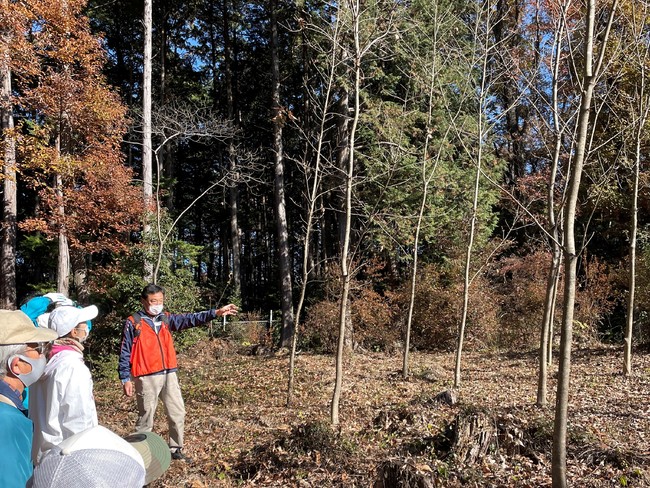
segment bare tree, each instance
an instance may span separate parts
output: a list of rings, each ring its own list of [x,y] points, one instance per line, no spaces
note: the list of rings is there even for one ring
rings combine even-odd
[[[632,44],[634,65],[639,67],[635,97],[630,100],[630,110],[625,112],[631,119],[631,126],[634,131],[633,178],[633,189],[630,227],[628,293],[626,319],[624,360],[623,371],[625,375],[630,375],[632,371],[632,345],[634,318],[636,278],[636,257],[638,222],[638,203],[641,159],[643,155],[642,144],[650,110],[650,95],[647,84],[648,80],[647,68],[650,57],[650,46],[647,41],[647,35],[644,31],[648,23],[648,2],[634,2],[632,6],[634,13],[632,23],[633,39]]]
[[[342,2],[344,6],[339,8],[338,15],[342,15],[343,11],[351,16],[351,27],[354,46],[354,53],[352,57],[352,70],[354,97],[354,104],[351,128],[349,134],[349,142],[348,163],[345,175],[345,205],[343,241],[340,259],[340,266],[342,286],[340,302],[338,340],[337,344],[335,385],[331,405],[331,423],[335,426],[339,424],[339,410],[343,373],[343,355],[345,339],[348,299],[350,288],[349,258],[352,211],[352,186],[354,174],[355,140],[357,127],[359,119],[361,79],[361,55],[360,24],[361,6],[359,0],[349,0]]]
[[[416,225],[413,245],[409,301],[403,353],[402,376],[407,379],[409,372],[409,362],[410,340],[415,303],[418,266],[418,258],[420,242],[420,235],[427,205],[430,187],[442,156],[443,148],[448,142],[448,136],[458,115],[458,109],[454,110],[448,106],[445,112],[453,122],[449,123],[436,143],[438,148],[431,148],[433,127],[433,110],[438,99],[445,98],[446,90],[441,86],[440,73],[445,67],[455,62],[455,57],[450,55],[441,56],[441,46],[446,40],[441,39],[440,28],[449,17],[451,11],[449,7],[445,9],[437,2],[433,2],[431,6],[430,18],[426,21],[433,27],[434,31],[431,35],[430,59],[426,64],[425,78],[427,99],[427,135],[421,150],[422,161],[420,170],[421,184],[421,196]],[[420,35],[429,35],[422,31]],[[449,105],[444,100],[442,104]],[[435,153],[432,158],[431,152]]]
[[[561,62],[561,55],[565,30],[566,15],[570,2],[566,1],[564,5],[561,16],[557,21],[557,26],[554,30],[555,38],[553,53],[552,102],[554,145],[549,174],[549,181],[547,189],[547,215],[549,231],[552,236],[550,240],[551,250],[551,258],[548,271],[540,340],[538,386],[536,403],[539,407],[547,404],[547,387],[548,367],[551,363],[553,338],[553,324],[558,285],[560,276],[561,256],[560,234],[555,209],[556,180],[559,166],[562,147],[562,141],[565,127],[560,117],[559,101],[559,77]]]
[[[606,25],[602,32],[596,33],[596,0],[588,0],[586,4],[585,21],[583,40],[583,67],[581,73],[580,108],[577,124],[577,139],[572,159],[566,204],[564,211],[564,297],[559,360],[558,382],[556,400],[552,456],[552,479],[554,488],[565,488],[567,484],[566,461],[567,446],[566,442],[572,337],[575,296],[577,255],[575,237],[575,225],[576,207],[587,147],[593,94],[596,83],[603,72],[603,62],[610,31],[619,0],[613,0]],[[599,57],[594,65],[594,45],[597,33],[601,41]]]
[[[325,90],[321,108],[317,114],[320,118],[315,147],[307,149],[306,153],[316,155],[313,167],[309,166],[309,161],[305,161],[302,166],[306,181],[306,188],[310,189],[306,197],[308,208],[306,215],[305,230],[303,245],[303,256],[300,292],[295,314],[295,328],[291,343],[287,395],[287,406],[291,405],[292,401],[296,352],[301,314],[305,299],[310,272],[310,254],[313,226],[321,183],[323,148],[327,123],[332,117],[330,107],[335,76],[338,66],[336,47],[339,41],[340,19],[338,15],[334,21],[332,32],[327,37],[332,46],[329,52],[323,53],[328,62],[324,83]],[[305,92],[309,97],[308,83],[305,79]],[[305,134],[304,139],[309,146],[310,138]],[[305,24],[303,28],[310,27]]]
[[[521,75],[522,83],[526,83],[518,95],[509,88],[509,95],[498,111],[491,110],[492,99],[498,88],[508,84],[507,79],[512,75],[517,73],[518,67],[510,54],[509,43],[512,39],[512,35],[492,35],[499,24],[512,14],[503,3],[491,0],[476,5],[473,24],[472,49],[463,65],[466,70],[476,73],[477,81],[468,80],[469,86],[463,96],[472,101],[474,126],[458,125],[452,120],[456,133],[456,138],[474,167],[473,187],[471,208],[469,212],[469,229],[465,255],[463,277],[463,298],[461,318],[458,328],[454,378],[454,386],[459,387],[461,383],[461,368],[465,334],[469,309],[470,290],[472,283],[481,271],[482,266],[473,274],[471,273],[474,245],[478,229],[482,187],[481,182],[484,179],[510,197],[530,217],[537,223],[535,218],[526,207],[498,182],[493,179],[484,167],[488,156],[485,150],[493,132],[493,127],[509,117],[520,101],[523,93],[530,89],[531,80]],[[495,255],[500,245],[488,255],[488,260]],[[499,58],[499,68],[495,69],[493,59]],[[515,221],[520,217],[518,212],[515,216]]]
[[[353,186],[355,171],[355,148],[356,134],[360,116],[361,105],[362,73],[361,67],[362,61],[375,46],[389,35],[393,28],[393,16],[395,11],[391,12],[389,17],[382,22],[382,30],[377,32],[376,28],[378,24],[377,19],[364,17],[372,11],[359,0],[347,0],[337,5],[337,15],[349,21],[349,34],[351,38],[350,59],[349,58],[352,97],[353,99],[351,121],[348,135],[347,164],[344,175],[344,193],[345,197],[343,236],[340,260],[341,282],[342,286],[341,291],[339,315],[339,329],[337,345],[336,366],[336,376],[331,405],[331,422],[334,426],[339,424],[339,410],[343,373],[343,356],[346,332],[346,325],[349,312],[348,303],[351,281],[350,258],[350,242],[353,210],[352,206]],[[364,38],[363,25],[366,22],[372,26],[370,38]]]
[[[176,140],[203,141],[211,140],[225,142],[235,137],[236,132],[230,121],[225,121],[210,108],[177,103],[179,104],[169,104],[162,108],[152,110],[151,119],[151,133],[158,142],[152,152],[156,162],[156,167],[160,167],[159,158],[171,142]],[[224,176],[209,184],[207,188],[184,209],[177,216],[167,229],[163,224],[163,211],[160,200],[160,171],[156,171],[156,182],[152,196],[154,208],[155,239],[151,240],[155,250],[152,273],[152,282],[156,282],[162,261],[165,245],[179,220],[193,205],[214,188],[219,185],[233,184],[233,175],[227,172]],[[251,160],[252,156],[241,153],[238,157],[241,163]],[[241,178],[237,173],[237,182]]]
[[[465,260],[463,280],[463,301],[460,324],[458,329],[454,378],[454,386],[459,388],[461,381],[461,368],[462,356],[469,303],[469,297],[471,260],[475,236],[480,190],[480,181],[482,172],[484,141],[490,130],[490,125],[487,120],[486,105],[489,95],[488,62],[491,54],[497,47],[490,36],[491,27],[496,21],[493,1],[489,0],[479,7],[474,26],[474,40],[476,48],[470,59],[470,66],[478,68],[479,80],[475,92],[477,110],[476,117],[476,126],[474,130],[473,138],[476,142],[476,147],[467,146],[460,132],[459,137],[467,153],[472,157],[475,168],[475,173],[469,233],[465,256]]]
[[[336,179],[341,181],[340,187],[344,189],[342,202],[340,202],[341,207],[347,208],[347,185],[346,178],[348,171],[347,167],[351,156],[350,141],[351,123],[350,92],[347,86],[340,86],[338,90],[338,100],[336,104],[336,128],[337,140],[335,173]],[[343,326],[342,347],[350,353],[353,349],[353,334],[354,330],[350,314],[349,293],[345,294],[346,304],[342,307],[343,313],[342,320],[344,320]],[[346,217],[338,219],[338,224],[340,252],[344,252],[346,236],[349,241],[349,230],[347,226],[347,213],[341,213]],[[346,59],[351,56],[346,47],[341,47],[344,53],[342,57]],[[335,199],[340,200],[340,194],[336,192]],[[349,243],[345,253],[350,252]],[[346,262],[350,259],[348,255]]]

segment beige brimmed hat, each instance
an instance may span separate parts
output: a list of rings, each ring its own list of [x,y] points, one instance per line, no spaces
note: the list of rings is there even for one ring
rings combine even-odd
[[[167,442],[160,436],[152,432],[143,432],[130,435],[124,438],[128,442],[139,452],[142,457],[144,464],[146,473],[145,478],[145,484],[148,484],[157,479],[169,468],[171,461],[171,453]]]
[[[0,345],[9,345],[31,343],[50,342],[58,338],[56,331],[47,328],[35,327],[32,322],[26,314],[19,310],[0,310]]]

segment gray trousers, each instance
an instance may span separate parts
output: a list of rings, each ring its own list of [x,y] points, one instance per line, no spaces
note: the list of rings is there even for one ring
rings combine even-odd
[[[168,421],[169,433],[169,445],[171,449],[183,447],[185,410],[184,404],[176,371],[171,373],[145,376],[134,378],[134,382],[138,412],[138,418],[136,424],[136,432],[153,431],[155,413],[158,403],[158,398],[162,401]]]

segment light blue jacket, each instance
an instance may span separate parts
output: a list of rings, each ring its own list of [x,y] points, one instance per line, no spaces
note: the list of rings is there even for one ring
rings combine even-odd
[[[0,436],[3,440],[0,444],[0,487],[7,488],[24,488],[31,477],[33,472],[31,457],[33,427],[32,423],[18,408],[0,401]]]

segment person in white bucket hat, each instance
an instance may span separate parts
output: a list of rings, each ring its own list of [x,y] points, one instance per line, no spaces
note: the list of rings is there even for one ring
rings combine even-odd
[[[156,434],[149,432],[122,438],[103,426],[95,426],[70,437],[48,451],[43,457],[39,465],[35,466],[32,488],[140,488],[158,479],[169,468],[171,457],[166,441]]]
[[[48,327],[56,332],[59,337],[54,342],[48,356],[48,361],[43,376],[30,388],[29,409],[30,417],[34,423],[34,439],[32,449],[32,460],[36,465],[48,449],[77,433],[98,425],[97,413],[93,393],[93,383],[90,371],[84,363],[83,353],[84,349],[83,343],[88,337],[88,322],[97,316],[98,310],[96,306],[92,305],[84,308],[72,306],[60,306],[52,311],[48,320]]]
[[[111,431],[101,426],[95,426],[69,437],[58,445],[52,447],[44,454],[40,463],[35,467],[33,480],[29,488],[141,488],[145,483],[146,468],[139,452],[126,441]]]

